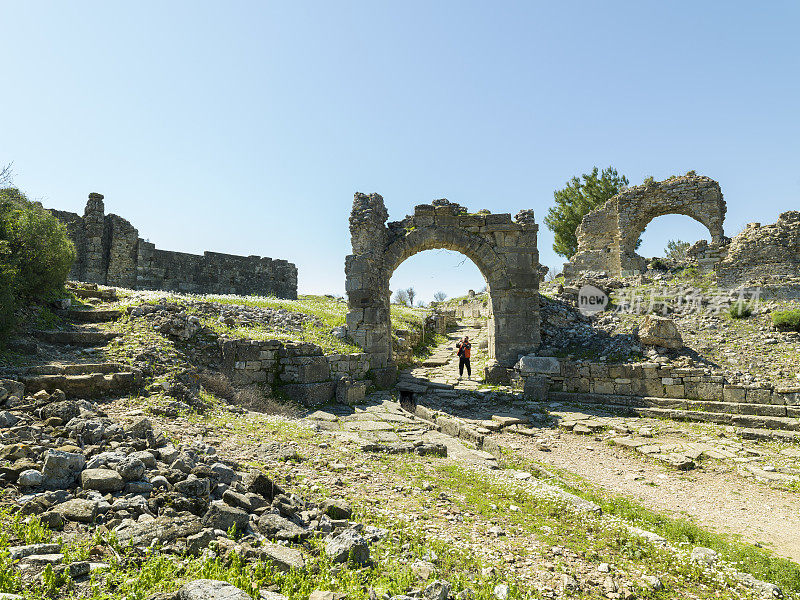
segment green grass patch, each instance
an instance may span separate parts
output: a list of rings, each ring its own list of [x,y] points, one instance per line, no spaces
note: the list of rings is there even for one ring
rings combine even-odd
[[[752,304],[741,300],[732,304],[727,311],[728,316],[733,319],[744,319],[750,317],[754,313]]]
[[[773,324],[776,328],[782,331],[800,331],[800,309],[795,309],[791,310],[777,311],[771,314]]]

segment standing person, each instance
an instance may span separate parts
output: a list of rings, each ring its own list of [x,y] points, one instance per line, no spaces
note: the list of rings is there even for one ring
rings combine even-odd
[[[471,367],[470,363],[471,347],[468,336],[465,336],[464,339],[456,344],[456,348],[458,349],[457,354],[459,357],[459,379],[462,378],[465,366],[470,380],[471,376]]]

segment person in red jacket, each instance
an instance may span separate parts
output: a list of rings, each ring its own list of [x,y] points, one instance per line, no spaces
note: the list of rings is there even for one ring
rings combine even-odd
[[[470,363],[471,347],[468,336],[465,336],[464,339],[456,344],[457,351],[457,355],[459,358],[459,379],[462,378],[465,366],[470,380],[471,376],[471,367]]]

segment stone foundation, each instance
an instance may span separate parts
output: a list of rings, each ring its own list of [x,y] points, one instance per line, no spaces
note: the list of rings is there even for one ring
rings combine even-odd
[[[647,362],[616,365],[592,362],[579,362],[549,357],[526,356],[515,366],[516,383],[518,387],[540,389],[543,381],[547,383],[549,391],[617,396],[645,397],[730,402],[777,406],[774,416],[800,417],[800,388],[776,388],[764,386],[748,386],[728,383],[722,374],[695,368],[681,368]]]
[[[304,405],[311,406],[327,403],[338,394],[351,400],[358,397],[360,388],[365,388],[365,380],[369,367],[367,357],[364,353],[325,355],[320,347],[314,344],[287,342],[276,340],[257,341],[253,340],[222,340],[223,371],[237,387],[255,384],[266,384],[280,387],[290,398]],[[342,382],[351,382],[349,387],[359,388],[351,392],[346,385],[338,385]]]

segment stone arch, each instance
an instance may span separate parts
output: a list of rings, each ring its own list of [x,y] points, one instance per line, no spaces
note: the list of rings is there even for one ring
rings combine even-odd
[[[539,268],[537,244],[537,227],[532,211],[521,211],[512,222],[511,214],[468,214],[463,207],[445,200],[415,207],[415,213],[402,220],[385,224],[388,216],[382,197],[377,194],[355,194],[350,220],[353,254],[347,257],[345,265],[348,305],[347,326],[349,336],[368,353],[371,369],[381,378],[390,379],[393,372],[391,349],[389,281],[396,268],[409,257],[428,249],[446,249],[459,252],[472,260],[486,279],[490,300],[489,337],[489,356],[503,366],[511,368],[519,356],[537,349],[540,339],[538,305]]]
[[[564,273],[568,278],[576,276],[581,271],[605,271],[614,276],[620,276],[624,270],[642,270],[646,260],[635,252],[636,243],[648,224],[655,218],[670,214],[685,215],[699,222],[709,230],[712,248],[717,248],[725,243],[723,224],[726,211],[726,206],[719,184],[710,178],[691,174],[629,188],[609,200],[603,205],[585,216],[577,230],[578,250],[565,266]]]

